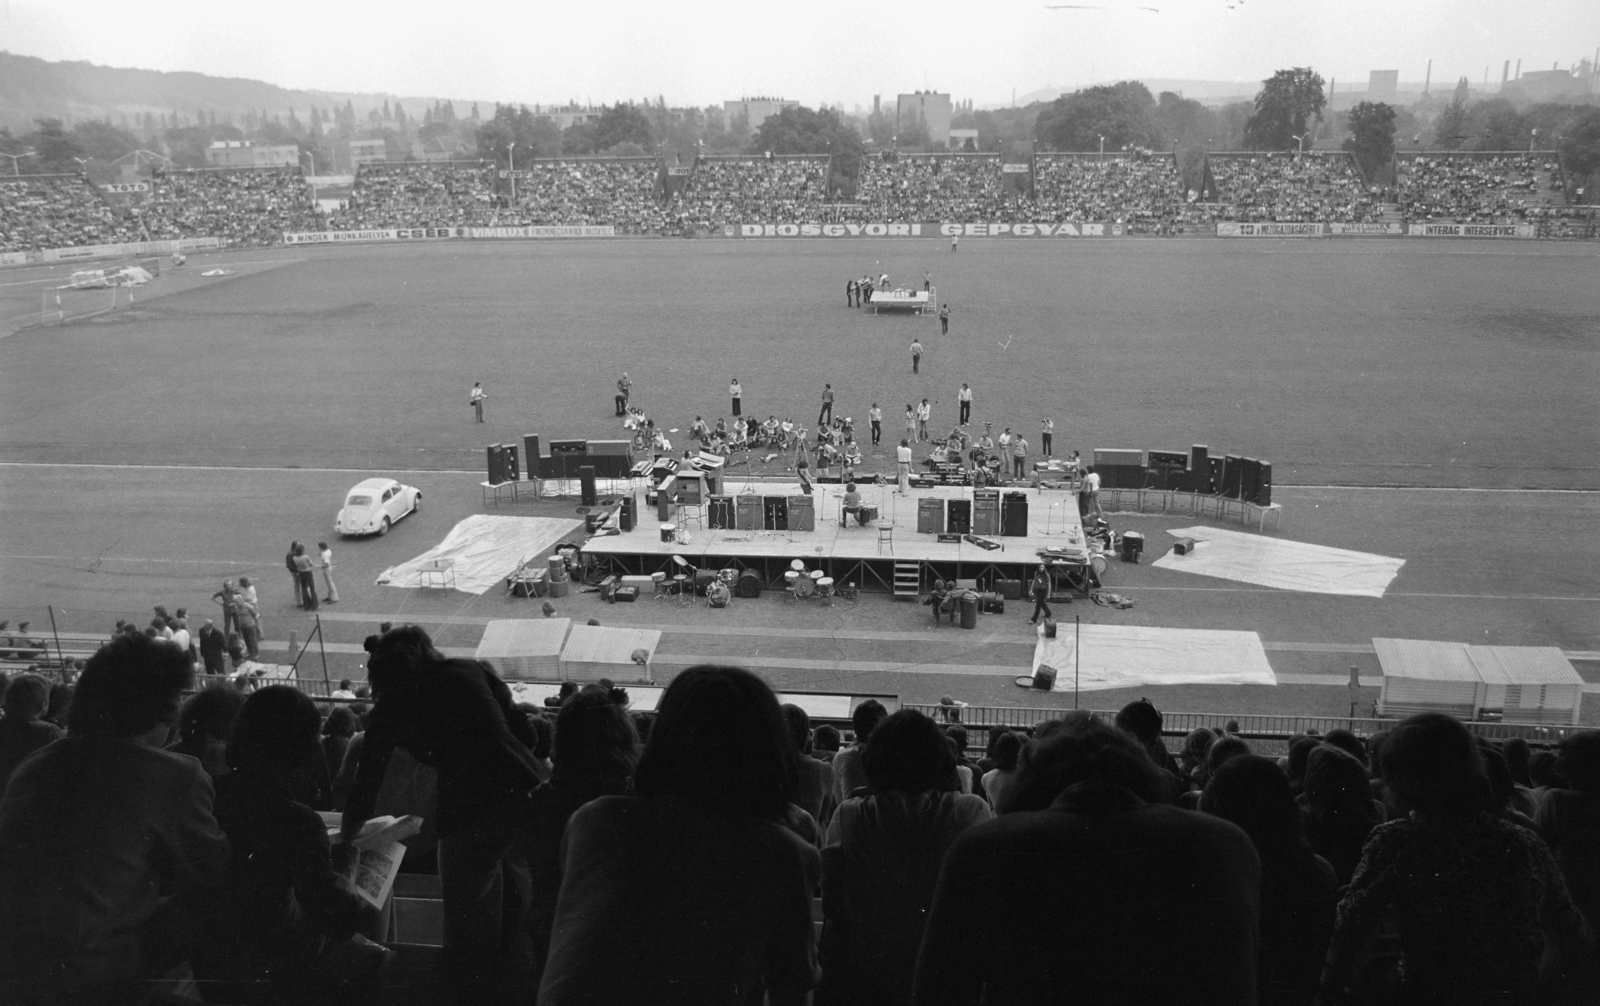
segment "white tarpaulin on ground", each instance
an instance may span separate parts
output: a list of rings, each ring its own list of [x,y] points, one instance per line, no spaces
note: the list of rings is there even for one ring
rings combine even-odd
[[[1155,560],[1154,566],[1290,590],[1343,595],[1382,597],[1405,560],[1209,527],[1192,527],[1168,531],[1175,537],[1196,539],[1200,545],[1186,556],[1169,553]]]
[[[582,524],[576,519],[472,515],[458,523],[441,543],[418,557],[384,571],[376,580],[379,585],[412,588],[424,585],[421,569],[424,563],[438,559],[452,559],[455,589],[479,595],[501,582],[513,572],[519,563],[548,549]]]
[[[1191,684],[1278,684],[1257,633],[1247,631],[1182,629],[1123,625],[1083,624],[1078,652],[1081,662],[1077,686],[1084,690]],[[1056,670],[1056,690],[1071,690],[1074,685],[1074,625],[1060,622],[1056,639],[1039,636],[1031,669],[1036,673],[1042,664]]]

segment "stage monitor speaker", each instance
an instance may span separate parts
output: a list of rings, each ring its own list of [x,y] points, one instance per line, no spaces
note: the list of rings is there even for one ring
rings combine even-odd
[[[1033,677],[1032,687],[1038,690],[1049,691],[1053,690],[1057,673],[1055,669],[1045,664],[1040,664]]]
[[[499,485],[508,481],[506,469],[506,460],[502,445],[494,444],[486,446],[487,479],[491,485]]]
[[[552,440],[550,444],[551,455],[583,455],[588,453],[586,440]]]
[[[597,506],[596,474],[593,466],[585,465],[578,469],[580,479],[581,505],[590,507]]]
[[[1255,503],[1260,506],[1266,507],[1271,505],[1272,489],[1272,467],[1270,462],[1260,461],[1259,480]]]
[[[516,444],[504,444],[500,446],[505,453],[507,474],[510,481],[517,481],[521,479],[518,455],[519,450]]]
[[[1191,491],[1208,495],[1215,495],[1219,494],[1223,481],[1225,462],[1222,457],[1210,457],[1207,462],[1208,473],[1203,486],[1192,488]]]
[[[1054,619],[1046,618],[1043,624],[1045,638],[1056,638],[1058,624]]]
[[[525,434],[523,438],[523,457],[525,469],[529,479],[540,477],[541,469],[540,463],[541,459],[540,440],[539,435]]]
[[[1240,485],[1240,500],[1254,502],[1258,490],[1259,480],[1260,462],[1255,458],[1243,458],[1243,468]]]
[[[1202,473],[1206,472],[1209,453],[1208,445],[1193,445],[1190,451],[1188,468],[1191,473]]]
[[[1231,455],[1226,455],[1224,461],[1224,469],[1220,495],[1226,498],[1239,499],[1243,472],[1243,456]]]
[[[631,492],[623,497],[619,515],[619,529],[624,532],[632,531],[635,525],[637,501],[635,495]]]

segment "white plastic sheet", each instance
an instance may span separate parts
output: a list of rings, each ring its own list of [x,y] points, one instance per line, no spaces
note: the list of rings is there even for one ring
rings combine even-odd
[[[1207,684],[1278,684],[1258,635],[1249,631],[1184,629],[1123,625],[1083,624],[1078,655],[1081,661],[1077,684],[1081,691],[1161,685]],[[1032,666],[1035,673],[1043,663],[1057,671],[1056,690],[1071,689],[1074,684],[1074,624],[1061,622],[1055,639],[1039,636]]]
[[[424,585],[420,570],[423,563],[436,559],[453,559],[454,586],[465,593],[481,594],[504,581],[523,560],[537,556],[577,528],[581,522],[574,519],[483,515],[472,515],[458,523],[441,543],[418,557],[385,570],[376,580],[379,585],[412,588]]]
[[[1169,552],[1151,563],[1155,566],[1289,590],[1355,596],[1382,597],[1405,560],[1211,527],[1192,527],[1168,531],[1175,537],[1196,539],[1200,545],[1191,553],[1181,556]]]

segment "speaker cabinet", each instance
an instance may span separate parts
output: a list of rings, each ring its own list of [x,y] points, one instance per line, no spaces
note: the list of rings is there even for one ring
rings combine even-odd
[[[586,444],[586,452],[590,457],[601,456],[628,456],[631,452],[631,442],[627,440],[588,440]]]
[[[503,484],[508,480],[505,455],[502,445],[495,444],[486,446],[487,479],[491,485]]]
[[[815,531],[815,511],[813,497],[802,495],[789,497],[787,501],[787,507],[788,529],[796,531]]]
[[[1024,537],[1028,534],[1028,500],[1025,492],[1005,493],[1002,503],[1002,522],[1000,534],[1003,536]]]
[[[973,492],[972,533],[978,535],[997,535],[999,531],[999,509],[1000,503],[998,490],[978,489]]]
[[[729,496],[714,495],[709,498],[707,517],[707,526],[712,529],[730,529],[735,527],[735,507],[733,497]]]
[[[1254,502],[1258,492],[1260,464],[1258,460],[1251,458],[1244,458],[1242,462],[1242,470],[1240,484],[1240,499],[1245,501]]]
[[[1055,669],[1045,664],[1040,664],[1035,673],[1033,680],[1033,687],[1038,690],[1049,691],[1053,690],[1057,673]]]
[[[595,467],[586,464],[578,469],[580,480],[581,505],[590,507],[597,506],[596,474]]]
[[[507,475],[510,481],[519,481],[521,477],[518,456],[518,447],[514,444],[504,444],[500,446],[505,454]]]
[[[1224,468],[1221,491],[1221,495],[1227,498],[1234,499],[1240,498],[1240,494],[1243,472],[1243,457],[1235,455],[1225,455]]]
[[[551,455],[584,455],[588,453],[587,440],[552,440],[550,444]]]
[[[636,496],[631,492],[623,497],[619,514],[619,529],[624,532],[632,531],[635,525],[637,501]]]
[[[972,504],[970,500],[952,499],[947,502],[946,529],[949,533],[965,535],[971,533],[972,517]]]
[[[1270,506],[1272,502],[1272,467],[1270,462],[1261,460],[1259,470],[1259,480],[1255,502],[1260,506]]]
[[[523,437],[523,464],[529,479],[542,477],[540,436],[526,433]]]
[[[763,497],[763,525],[765,530],[788,530],[788,501],[786,497],[776,496]]]
[[[742,530],[755,530],[764,528],[764,511],[763,498],[748,493],[735,497],[735,528]]]
[[[1198,473],[1203,474],[1208,470],[1209,449],[1207,445],[1193,445],[1190,450],[1188,469],[1191,475]]]
[[[941,497],[923,497],[918,500],[917,523],[917,533],[922,534],[939,534],[945,531],[945,500]]]
[[[1192,491],[1214,496],[1219,494],[1223,483],[1225,466],[1225,458],[1217,457],[1210,457],[1207,462],[1208,473],[1203,488],[1193,488]]]

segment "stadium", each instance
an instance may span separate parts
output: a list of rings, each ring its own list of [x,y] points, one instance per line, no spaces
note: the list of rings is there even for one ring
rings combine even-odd
[[[995,772],[1043,787],[1049,753],[1095,744],[1171,775],[1183,819],[1199,822],[1281,757],[1302,810],[1334,748],[1398,819],[1449,773],[1396,758],[1391,792],[1379,773],[1382,739],[1467,745],[1464,770],[1492,781],[1516,844],[1594,840],[1539,800],[1563,792],[1592,812],[1600,702],[1600,423],[1595,422],[1597,219],[1552,151],[1396,152],[1380,185],[1349,152],[1110,153],[877,153],[862,161],[844,200],[829,155],[599,157],[361,164],[339,206],[323,206],[300,168],[157,169],[118,190],[76,173],[0,177],[0,619],[0,661],[23,710],[38,680],[53,723],[91,656],[178,632],[195,674],[184,710],[214,694],[309,696],[322,724],[362,720],[406,689],[383,673],[418,625],[434,658],[477,658],[530,723],[498,727],[542,781],[549,775],[551,726],[620,706],[627,735],[696,728],[695,715],[765,717],[776,699],[855,747],[800,731],[830,780],[788,826],[824,852],[803,919],[817,1002],[911,1001],[914,969],[916,1002],[960,1001],[932,987],[995,899],[950,893],[905,944],[863,932],[907,924],[868,900],[913,897],[863,866],[835,889],[827,873],[854,804],[927,789],[967,822],[1051,807],[983,793]],[[503,980],[508,1001],[534,1001],[526,973],[461,938],[488,931],[453,912],[445,839],[370,892],[362,978],[384,967],[387,1001],[449,1002]],[[1267,931],[1267,909],[1318,945],[1310,978],[1261,969],[1262,1002],[1312,1002],[1333,928],[1334,892],[1255,910],[1218,886],[1170,908],[1218,912],[1196,971],[1252,1000],[1225,960],[1242,945],[1280,962],[1295,954]],[[258,1001],[181,954],[129,1001]],[[393,480],[418,498],[370,537],[338,535],[333,521],[365,479]],[[567,881],[562,906],[539,1002],[570,1001],[605,984],[577,963]],[[384,778],[327,753],[313,806],[334,825]],[[754,866],[740,861],[693,921],[748,912]],[[1363,847],[1306,825],[1307,839],[1346,892]],[[1600,888],[1565,856],[1576,925],[1547,937],[1577,945]],[[1271,879],[1286,870],[1250,809],[1236,818]],[[636,789],[660,793],[670,737],[646,748]],[[989,1000],[1029,991],[1020,965],[987,983]],[[221,760],[222,741],[173,736],[178,751]],[[697,738],[725,758],[755,726]],[[956,745],[916,762],[930,720]],[[1035,889],[1065,897],[1080,882],[1066,868]],[[717,713],[673,702],[680,675]],[[883,725],[880,780],[859,753]],[[734,827],[698,836],[738,860]],[[386,789],[385,813],[433,818]],[[1571,979],[1560,1002],[1583,1003],[1593,989]],[[241,576],[258,597],[242,632]],[[1245,868],[1221,855],[1211,878]]]

